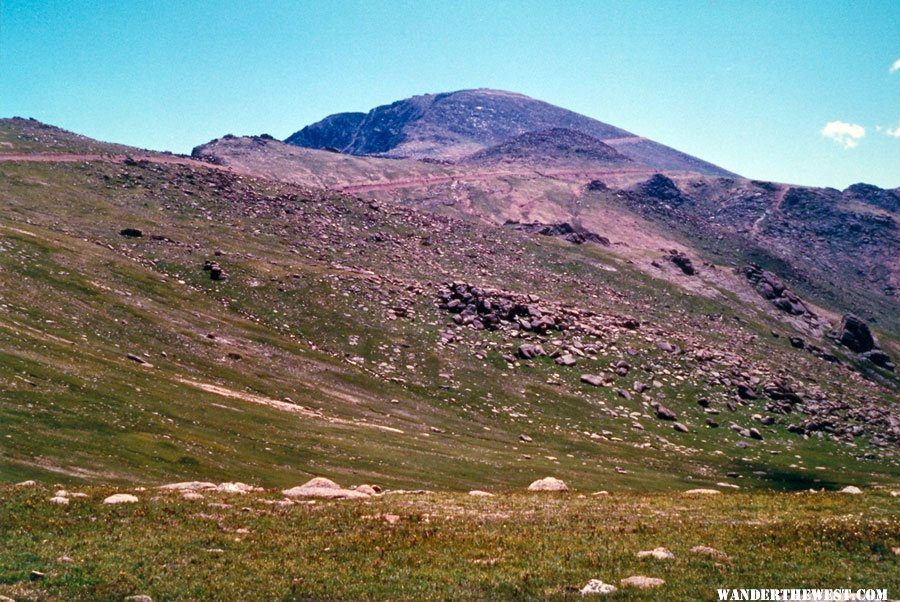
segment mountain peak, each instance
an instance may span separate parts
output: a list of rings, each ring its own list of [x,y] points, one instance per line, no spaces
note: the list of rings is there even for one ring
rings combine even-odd
[[[515,92],[491,89],[473,89],[443,93],[418,95],[374,108],[366,113],[342,113],[333,115],[300,130],[286,139],[286,143],[312,148],[331,148],[347,154],[402,158],[425,159],[456,162],[495,146],[501,145],[523,134],[559,129],[569,130],[583,134],[614,148],[617,152],[639,165],[660,169],[691,171],[713,175],[734,175],[721,168],[611,125]]]

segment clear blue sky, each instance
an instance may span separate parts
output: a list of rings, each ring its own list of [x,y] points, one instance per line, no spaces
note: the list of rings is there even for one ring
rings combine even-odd
[[[51,1],[0,0],[0,116],[29,116],[100,139],[180,152],[224,134],[268,133],[280,138],[333,112],[361,110],[420,93],[487,87],[518,91],[655,139],[752,178],[841,187],[857,181],[900,187],[900,138],[886,133],[900,126],[900,69],[890,72],[900,55],[900,1],[835,2],[815,1],[656,1],[512,2],[493,0],[388,1],[73,0]]]

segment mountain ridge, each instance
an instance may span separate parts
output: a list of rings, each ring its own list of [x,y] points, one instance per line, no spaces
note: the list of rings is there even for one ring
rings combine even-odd
[[[415,96],[371,109],[360,118],[361,113],[342,113],[329,116],[296,132],[285,139],[286,143],[314,148],[332,148],[347,154],[380,156],[390,158],[414,158],[453,162],[526,133],[559,128],[577,131],[602,141],[613,140],[626,142],[617,150],[637,163],[660,169],[677,169],[713,175],[734,176],[732,172],[702,160],[617,127],[522,94],[492,89],[476,89]]]

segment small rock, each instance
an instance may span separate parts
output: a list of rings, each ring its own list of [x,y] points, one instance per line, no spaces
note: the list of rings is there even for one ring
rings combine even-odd
[[[525,434],[520,434],[519,439],[521,441],[526,443],[530,443],[534,440],[529,436]]]
[[[16,484],[17,487],[26,487],[35,486],[36,484],[37,483],[33,480],[25,480],[27,481],[23,481]]]
[[[371,496],[367,494],[356,490],[345,489],[333,481],[326,478],[317,477],[312,479],[303,485],[282,491],[285,496],[290,498],[297,497],[313,497],[329,499],[365,499]]]
[[[110,504],[135,503],[139,501],[137,497],[131,494],[114,494],[104,499],[103,504]]]
[[[656,409],[656,416],[660,419],[673,421],[677,420],[677,415],[671,410],[662,405],[658,405]]]
[[[33,570],[29,573],[29,578],[31,581],[35,581],[44,579],[45,575],[45,573],[39,571]]]
[[[604,380],[601,376],[597,375],[587,374],[583,374],[580,378],[581,382],[597,387],[601,387],[604,386]]]
[[[714,559],[726,561],[731,559],[728,555],[714,548],[707,546],[699,545],[691,548],[690,551],[696,554],[706,556]]]
[[[565,354],[555,359],[555,363],[559,365],[568,367],[575,366],[577,362],[575,357],[570,354]]]
[[[858,495],[862,494],[864,492],[860,488],[850,485],[852,486],[846,486],[838,492],[847,494]]]
[[[679,422],[675,422],[672,427],[677,431],[684,433],[688,433],[690,432],[689,428],[685,425]]]
[[[380,489],[373,486],[367,484],[363,484],[355,488],[355,491],[371,496],[375,496],[380,493]]]
[[[591,579],[580,591],[581,595],[605,595],[617,591],[616,587],[610,584],[604,583],[603,581],[596,579]]]
[[[485,491],[479,490],[473,490],[468,492],[469,495],[475,497],[494,497],[494,494]]]
[[[699,488],[695,489],[687,490],[683,492],[686,495],[708,495],[721,494],[721,491],[713,489]]]
[[[215,489],[217,484],[210,482],[190,481],[188,482],[183,482],[167,484],[159,487],[159,489],[182,491],[192,491],[208,489]]]
[[[561,492],[568,491],[568,486],[561,480],[551,477],[545,477],[547,478],[540,479],[533,482],[528,486],[528,491],[538,491]]]
[[[135,595],[133,596],[129,596],[123,599],[126,602],[153,602],[153,598],[147,595]]]
[[[262,491],[262,488],[249,485],[239,482],[228,482],[219,484],[216,488],[217,491],[228,493],[234,493],[245,494],[251,492],[255,492]]]
[[[664,547],[659,547],[652,550],[644,551],[640,551],[636,554],[639,559],[652,558],[659,560],[665,560],[674,559],[675,557],[671,551]]]
[[[633,587],[641,589],[647,589],[661,586],[666,582],[662,579],[637,575],[635,576],[631,576],[621,580],[620,585],[624,587]]]
[[[51,498],[50,498],[49,502],[53,504],[62,505],[67,505],[71,502],[68,498],[60,496],[56,496]]]

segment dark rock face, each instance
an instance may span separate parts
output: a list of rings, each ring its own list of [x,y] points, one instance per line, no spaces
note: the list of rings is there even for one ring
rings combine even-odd
[[[480,89],[417,96],[375,108],[365,114],[349,113],[334,115],[301,130],[287,139],[288,143],[315,148],[334,148],[353,155],[379,155],[392,158],[408,158],[457,161],[483,150],[505,143],[522,134],[558,129],[565,129],[600,140],[636,137],[631,133],[607,124],[520,94],[496,90]],[[732,175],[725,170],[686,154],[649,140],[639,140],[612,151],[640,164],[660,169],[683,169],[715,175]],[[592,143],[591,155],[601,148]],[[607,147],[602,154],[610,154]]]
[[[587,230],[579,226],[574,226],[566,222],[551,224],[546,224],[538,222],[525,223],[507,222],[507,224],[518,230],[530,233],[535,233],[544,236],[557,237],[561,237],[574,244],[582,244],[589,242],[607,246],[610,244],[609,239]]]
[[[852,314],[847,314],[843,316],[840,324],[838,334],[838,341],[843,345],[854,352],[861,353],[871,351],[875,346],[875,341],[867,324],[860,318]]]
[[[308,148],[323,149],[333,149],[341,151],[350,145],[353,141],[353,135],[356,129],[366,116],[366,113],[341,113],[329,116],[321,121],[308,126],[297,132],[285,140],[286,143]]]

